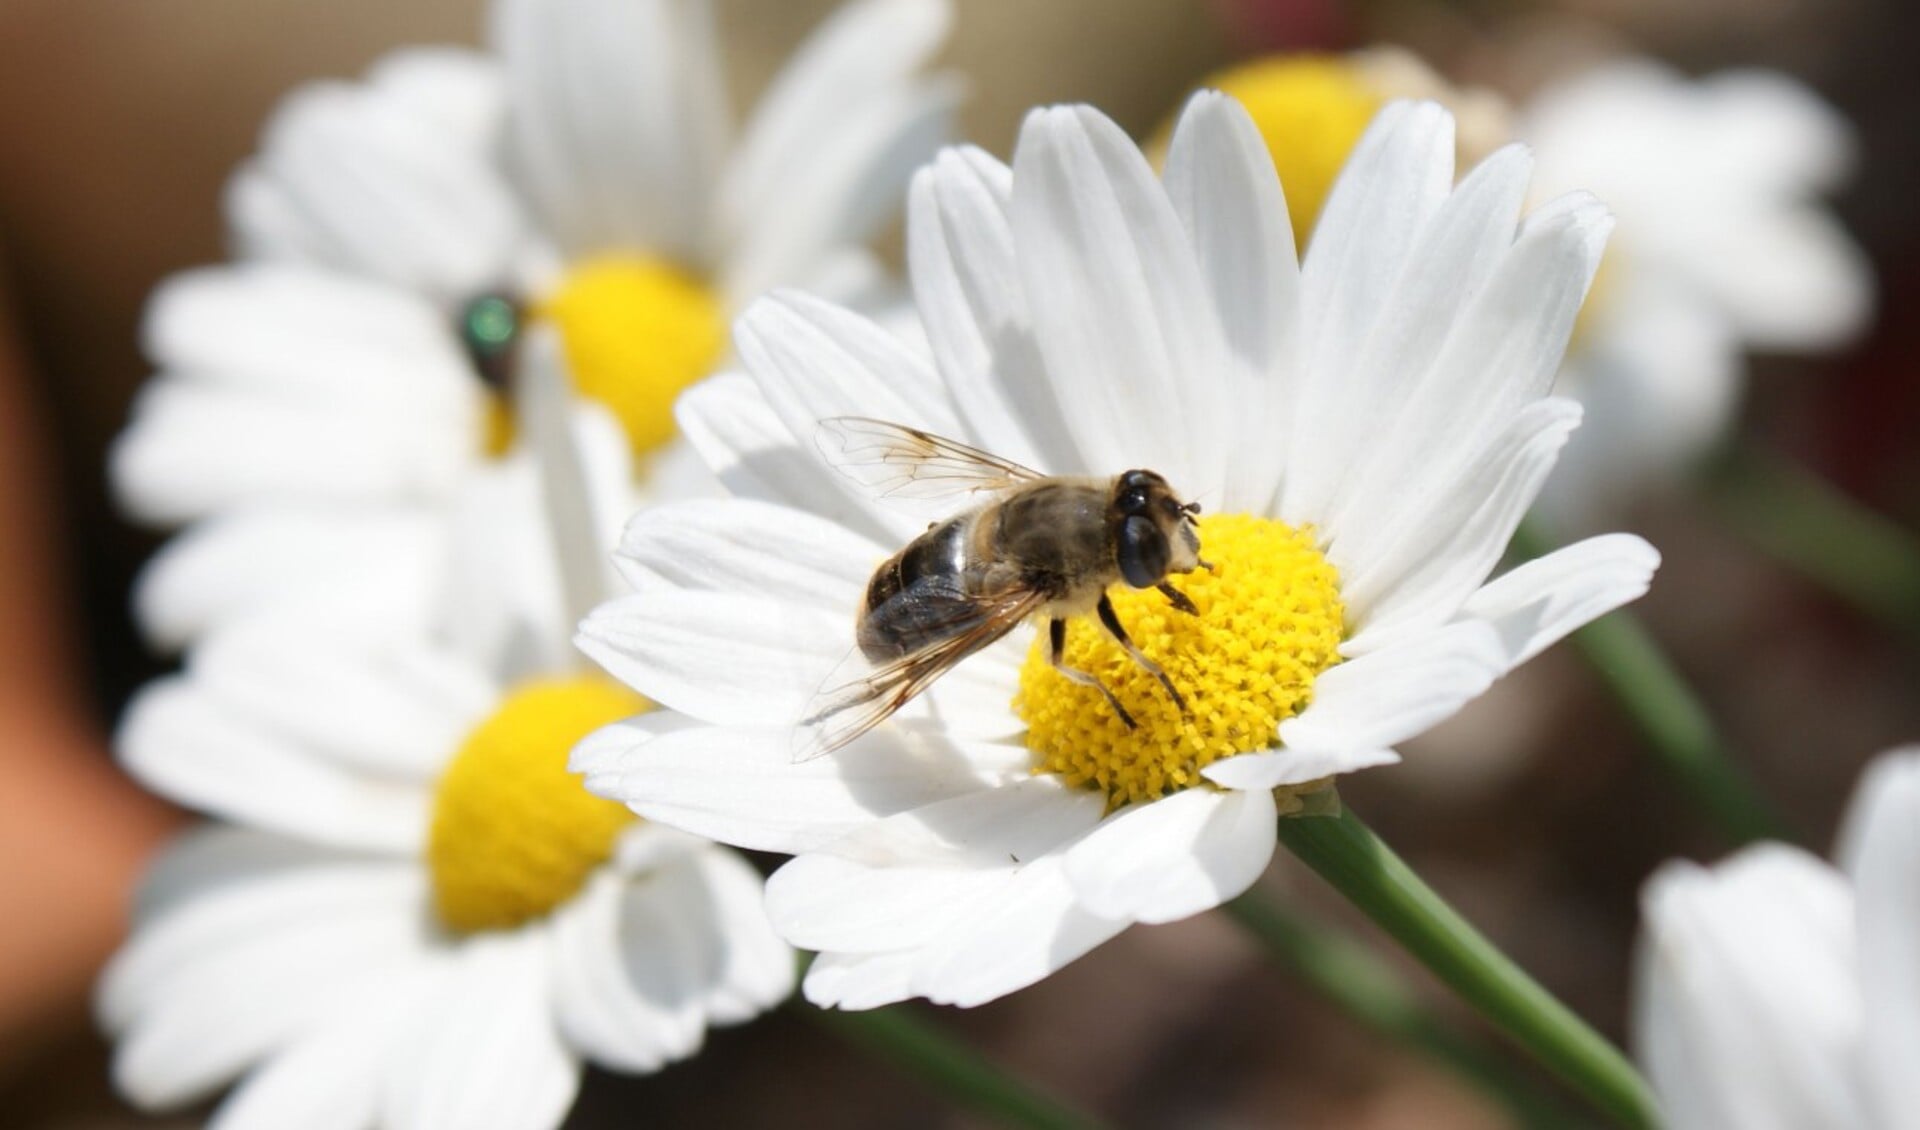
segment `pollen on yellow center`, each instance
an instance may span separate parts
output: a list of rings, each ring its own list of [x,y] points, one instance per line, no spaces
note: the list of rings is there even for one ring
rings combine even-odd
[[[570,748],[594,729],[645,710],[649,705],[637,695],[597,677],[535,682],[514,691],[468,735],[440,778],[435,795],[427,853],[435,909],[444,926],[462,932],[514,927],[545,914],[573,896],[594,870],[610,857],[618,834],[635,818],[624,806],[592,795],[566,769]]]
[[[565,356],[579,391],[607,407],[620,421],[636,454],[646,454],[665,444],[674,434],[673,403],[682,390],[709,374],[724,352],[727,332],[719,299],[693,276],[663,259],[622,254],[591,258],[572,267],[552,294],[536,305],[535,313],[559,328]]]
[[[1223,71],[1202,84],[1234,97],[1245,107],[1266,143],[1282,183],[1297,248],[1303,250],[1337,175],[1385,98],[1361,67],[1339,56],[1292,55],[1269,57]]]
[[[1336,571],[1315,546],[1312,530],[1247,515],[1217,515],[1201,520],[1202,554],[1214,565],[1169,580],[1195,604],[1198,616],[1174,609],[1158,591],[1115,588],[1111,594],[1120,622],[1142,651],[1161,665],[1190,708],[1184,716],[1157,680],[1125,653],[1091,616],[1070,621],[1063,664],[1092,674],[1109,687],[1138,724],[1130,730],[1098,691],[1071,681],[1050,666],[1046,634],[1036,640],[1023,666],[1013,709],[1028,724],[1027,743],[1036,754],[1036,769],[1106,793],[1112,805],[1149,800],[1202,782],[1200,770],[1219,759],[1276,745],[1278,725],[1308,705],[1317,676],[1338,662],[1344,626]]]

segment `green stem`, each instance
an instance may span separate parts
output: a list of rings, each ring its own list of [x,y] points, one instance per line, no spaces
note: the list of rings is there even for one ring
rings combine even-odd
[[[1279,841],[1350,900],[1445,983],[1543,1065],[1571,1085],[1619,1125],[1639,1129],[1656,1125],[1653,1100],[1645,1083],[1623,1055],[1514,964],[1437,895],[1351,812],[1343,810],[1338,816],[1281,818]]]
[[[1091,1130],[1105,1125],[1101,1120],[1067,1105],[1064,1101],[1008,1073],[901,1005],[867,1011],[839,1011],[796,1004],[797,1009],[830,1030],[943,1093],[955,1101],[1006,1125],[1040,1130]]]
[[[1392,969],[1350,939],[1329,928],[1306,919],[1256,891],[1223,905],[1225,910],[1320,995],[1372,1030],[1422,1053],[1451,1070],[1505,1108],[1520,1127],[1563,1130],[1570,1124],[1566,1112],[1525,1080],[1515,1075],[1503,1061],[1455,1033],[1429,1013]]]
[[[1868,616],[1920,636],[1920,537],[1848,497],[1832,484],[1786,458],[1751,444],[1736,443],[1723,452],[1710,476],[1711,499],[1726,522],[1749,541]]]
[[[1571,640],[1639,730],[1660,765],[1688,792],[1728,838],[1739,844],[1758,839],[1795,839],[1784,820],[1728,755],[1719,730],[1702,701],[1638,618],[1628,611],[1615,611],[1574,632]],[[1535,558],[1551,550],[1548,541],[1524,525],[1512,541],[1517,553]]]

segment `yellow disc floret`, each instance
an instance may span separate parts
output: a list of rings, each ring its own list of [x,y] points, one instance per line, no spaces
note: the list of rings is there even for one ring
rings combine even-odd
[[[531,683],[513,692],[469,734],[438,782],[427,851],[435,908],[443,925],[461,932],[513,927],[544,914],[573,896],[593,871],[610,857],[618,833],[634,819],[626,807],[590,794],[566,768],[570,747],[596,728],[647,709],[645,700],[600,678],[582,678]]]
[[[1385,98],[1359,66],[1338,56],[1295,55],[1270,57],[1223,71],[1202,83],[1240,100],[1260,131],[1280,176],[1297,247],[1303,251],[1335,178]]]
[[[1199,770],[1221,758],[1275,746],[1278,726],[1308,705],[1316,677],[1338,661],[1344,626],[1336,572],[1316,547],[1312,531],[1246,515],[1218,515],[1201,520],[1202,553],[1214,566],[1169,578],[1196,605],[1198,616],[1174,609],[1158,591],[1115,588],[1111,594],[1120,621],[1142,651],[1161,665],[1190,708],[1184,716],[1157,680],[1136,662],[1090,617],[1069,622],[1064,665],[1096,675],[1114,694],[1138,723],[1129,729],[1097,690],[1070,681],[1051,667],[1045,635],[1036,640],[1024,664],[1013,709],[1026,723],[1038,770],[1105,792],[1113,806],[1150,799],[1203,782]]]
[[[693,276],[663,260],[634,255],[610,255],[581,262],[569,271],[557,289],[536,307],[536,314],[551,321],[560,331],[565,355],[580,393],[605,405],[621,422],[637,455],[649,453],[674,436],[673,404],[680,391],[709,374],[725,350],[726,332],[720,300]]]

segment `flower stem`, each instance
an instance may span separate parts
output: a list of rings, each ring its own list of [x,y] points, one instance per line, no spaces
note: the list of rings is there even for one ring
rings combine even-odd
[[[1487,1019],[1621,1126],[1648,1129],[1656,1124],[1653,1101],[1647,1086],[1625,1057],[1493,946],[1420,879],[1358,818],[1344,808],[1337,816],[1281,818],[1279,841],[1344,895]]]
[[[914,1014],[908,1007],[899,1005],[867,1011],[844,1011],[796,1005],[797,1009],[825,1027],[948,1096],[956,1102],[1007,1125],[1042,1130],[1093,1130],[1106,1124],[1029,1083],[1012,1076],[959,1041]]]
[[[1451,1070],[1506,1109],[1518,1125],[1543,1130],[1569,1126],[1568,1113],[1494,1055],[1450,1030],[1429,1013],[1390,967],[1337,931],[1296,914],[1256,890],[1225,904],[1222,909],[1242,925],[1312,989],[1369,1028],[1418,1051]]]
[[[1737,844],[1760,839],[1795,839],[1784,820],[1728,755],[1719,730],[1702,701],[1637,617],[1626,611],[1615,611],[1574,632],[1571,640],[1636,725],[1657,761],[1714,821],[1722,833]],[[1513,540],[1514,550],[1529,558],[1549,552],[1549,542],[1524,525]]]
[[[1846,496],[1830,483],[1783,456],[1749,443],[1734,443],[1723,452],[1712,469],[1710,498],[1725,521],[1737,532],[1757,546],[1866,615],[1920,637],[1920,537]]]

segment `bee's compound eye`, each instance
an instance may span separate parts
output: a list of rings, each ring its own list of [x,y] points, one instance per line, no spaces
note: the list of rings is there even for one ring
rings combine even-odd
[[[1132,489],[1122,494],[1119,501],[1119,508],[1122,513],[1128,515],[1138,515],[1144,513],[1148,508],[1148,498],[1144,490]]]
[[[1121,524],[1116,552],[1117,563],[1126,582],[1134,588],[1147,588],[1159,583],[1165,576],[1171,562],[1171,552],[1166,536],[1151,518],[1133,515]]]

